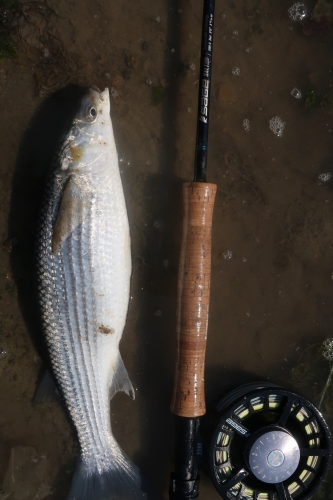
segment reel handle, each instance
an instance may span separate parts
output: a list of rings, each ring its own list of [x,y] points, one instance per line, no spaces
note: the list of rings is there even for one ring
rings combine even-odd
[[[199,182],[188,182],[183,184],[183,228],[178,277],[177,310],[177,345],[175,374],[171,410],[175,415],[192,418],[201,416],[205,414],[204,374],[208,321],[210,289],[211,265],[211,233],[214,202],[217,188],[215,184]]]

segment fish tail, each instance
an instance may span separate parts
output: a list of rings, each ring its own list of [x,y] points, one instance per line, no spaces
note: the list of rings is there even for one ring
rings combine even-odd
[[[146,479],[135,464],[129,459],[116,443],[116,447],[105,456],[103,462],[99,463],[92,458],[86,460],[80,457],[76,468],[67,500],[163,500],[163,498]]]

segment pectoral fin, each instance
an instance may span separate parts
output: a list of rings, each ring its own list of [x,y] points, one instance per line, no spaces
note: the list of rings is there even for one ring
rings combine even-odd
[[[79,224],[83,222],[89,208],[88,196],[81,196],[78,192],[74,179],[70,178],[63,192],[58,213],[53,232],[52,249],[53,254],[55,254],[67,237],[77,228]]]
[[[120,353],[119,353],[110,389],[110,399],[112,399],[115,394],[120,391],[124,392],[130,396],[134,401],[135,397],[135,392],[132,384],[130,380],[122,359]]]

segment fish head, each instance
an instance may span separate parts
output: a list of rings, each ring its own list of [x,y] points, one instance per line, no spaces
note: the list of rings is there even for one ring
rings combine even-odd
[[[101,92],[96,86],[91,86],[87,91],[81,101],[77,117],[76,118],[84,125],[89,126],[94,129],[99,128],[104,120],[108,120],[110,117],[110,102],[109,89],[107,88]]]
[[[110,112],[110,97],[108,88],[102,91],[93,86],[89,88],[81,100],[71,128],[66,138],[62,149],[60,170],[64,174],[87,174],[97,172],[107,164],[105,160],[115,148]]]

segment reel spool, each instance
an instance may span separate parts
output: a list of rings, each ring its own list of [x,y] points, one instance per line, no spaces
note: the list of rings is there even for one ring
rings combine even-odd
[[[223,398],[216,406],[217,415],[211,426],[211,436],[208,461],[211,476],[217,490],[223,499],[251,500],[308,500],[313,496],[326,476],[332,455],[332,440],[330,431],[322,415],[314,405],[302,396],[268,383],[245,384]]]

